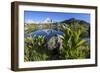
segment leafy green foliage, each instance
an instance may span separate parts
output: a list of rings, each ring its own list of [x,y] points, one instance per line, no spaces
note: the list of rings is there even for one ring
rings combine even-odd
[[[24,49],[25,53],[25,58],[24,56],[25,61],[34,61],[47,60],[48,58],[49,53],[47,52],[49,52],[48,49],[45,48],[45,41],[43,36],[40,36],[36,37],[34,39],[32,38],[25,38],[25,44],[26,42],[25,47],[25,51]]]
[[[85,44],[86,42],[86,40],[84,39],[80,39],[81,31],[79,30],[75,31],[71,30],[68,26],[66,27],[67,26],[63,26],[64,35],[62,39],[63,41],[63,49],[61,49],[61,52],[60,52],[63,58],[66,59],[74,59],[87,58],[88,55],[88,58],[90,53],[88,52],[90,52],[89,47],[90,46]]]

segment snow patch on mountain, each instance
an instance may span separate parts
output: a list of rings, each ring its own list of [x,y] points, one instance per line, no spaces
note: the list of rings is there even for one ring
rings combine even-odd
[[[48,17],[41,23],[53,23],[53,20]]]

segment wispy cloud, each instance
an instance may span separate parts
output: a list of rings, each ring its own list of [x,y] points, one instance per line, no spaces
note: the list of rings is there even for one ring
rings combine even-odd
[[[33,20],[29,19],[24,23],[35,23]]]

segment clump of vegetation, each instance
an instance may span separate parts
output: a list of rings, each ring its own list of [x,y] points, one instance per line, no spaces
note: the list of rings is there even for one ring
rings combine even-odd
[[[64,26],[63,27],[64,35],[62,39],[63,41],[63,50],[62,48],[60,52],[62,56],[64,59],[80,59],[89,58],[90,56],[89,57],[90,53],[90,49],[89,45],[86,44],[86,40],[84,39],[80,39],[81,31],[81,30],[74,31],[69,28],[71,27],[66,26],[68,27]]]
[[[32,38],[25,38],[25,44],[26,42],[24,52],[25,52],[24,55],[25,53],[24,60],[27,61],[34,61],[47,60],[48,58],[49,52],[47,48],[45,48],[45,40],[43,36],[40,36],[36,37],[34,39]]]

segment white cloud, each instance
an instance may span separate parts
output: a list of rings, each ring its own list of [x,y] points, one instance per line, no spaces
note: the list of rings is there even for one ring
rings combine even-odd
[[[48,16],[43,22],[44,23],[52,23],[52,18],[51,20]]]
[[[30,19],[25,22],[27,23],[36,23],[32,20]]]

